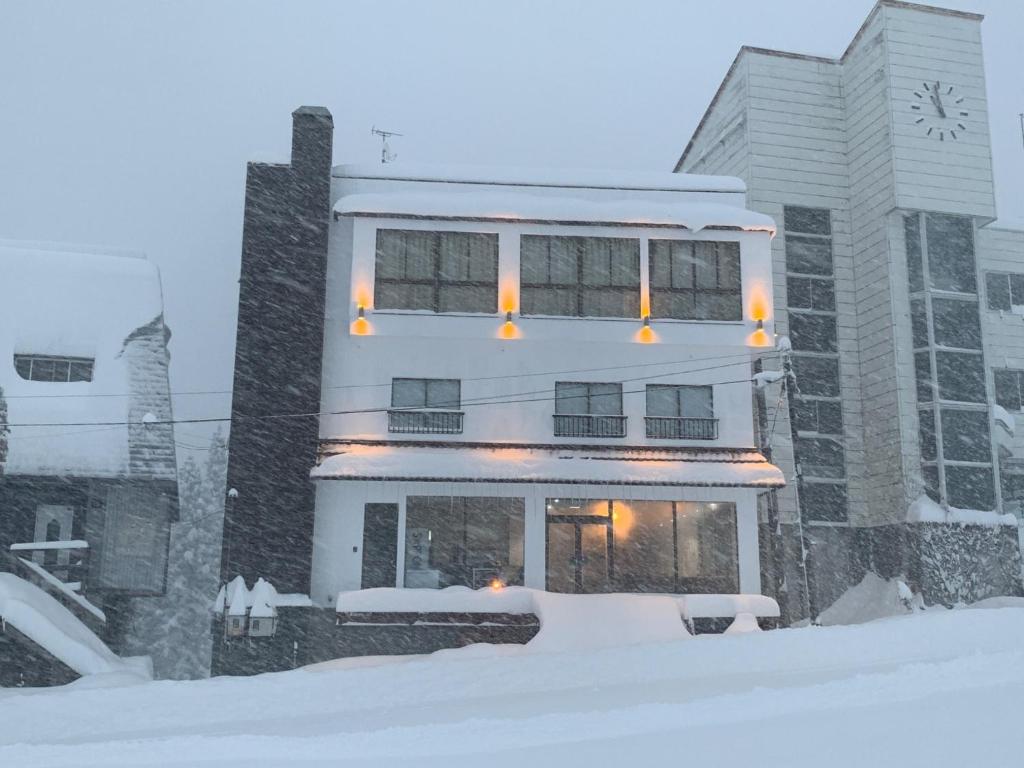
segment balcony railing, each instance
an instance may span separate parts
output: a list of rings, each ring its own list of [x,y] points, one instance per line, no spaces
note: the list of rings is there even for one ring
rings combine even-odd
[[[388,429],[390,433],[433,434],[461,434],[463,430],[463,420],[464,412],[458,411],[423,410],[388,410]]]
[[[656,439],[713,440],[718,439],[718,419],[712,418],[678,417],[646,417],[646,437]]]
[[[554,418],[554,433],[556,437],[625,438],[627,416],[613,415],[572,414],[570,415],[556,414]]]

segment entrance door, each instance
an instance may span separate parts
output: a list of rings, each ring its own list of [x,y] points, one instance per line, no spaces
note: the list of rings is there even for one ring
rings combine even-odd
[[[363,589],[379,587],[396,587],[398,522],[398,505],[387,503],[369,503],[364,506],[364,517],[361,585]]]
[[[606,518],[559,516],[547,519],[547,590],[555,592],[584,593],[611,592],[613,566],[611,520]]]

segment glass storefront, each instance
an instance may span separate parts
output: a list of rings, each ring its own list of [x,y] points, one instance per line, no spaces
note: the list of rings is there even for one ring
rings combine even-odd
[[[567,499],[547,499],[547,590],[559,592],[735,593],[739,591],[735,503],[709,502]]]
[[[441,588],[458,585],[478,589],[498,581],[505,585],[522,585],[524,556],[524,502],[523,498],[431,496],[408,496],[406,506],[404,586],[416,588]]]

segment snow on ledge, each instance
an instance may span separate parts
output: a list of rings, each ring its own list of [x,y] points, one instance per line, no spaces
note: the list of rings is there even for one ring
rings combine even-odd
[[[554,593],[518,586],[474,590],[463,586],[453,586],[442,589],[378,588],[339,592],[336,602],[336,610],[340,613],[503,613],[516,614],[537,613],[539,601]],[[748,613],[758,617],[775,618],[781,614],[775,599],[761,595],[749,594],[693,594],[685,595],[617,594],[625,601],[653,596],[669,598],[676,607],[676,613],[684,619],[705,618],[732,618],[742,613]],[[592,595],[572,595],[569,597],[587,599]]]
[[[504,221],[537,221],[557,223],[611,223],[623,225],[682,227],[695,232],[709,227],[769,232],[774,235],[776,229],[774,220],[767,216],[738,206],[704,202],[668,203],[629,199],[597,201],[574,198],[543,197],[529,194],[505,193],[468,194],[464,193],[359,193],[342,196],[334,206],[334,214],[409,217],[437,219],[482,219]]]
[[[1018,524],[1015,516],[1008,513],[1003,514],[993,511],[959,509],[954,507],[944,508],[922,493],[908,508],[907,521],[914,523],[940,523],[966,525],[995,526],[1003,525],[1014,526]]]
[[[737,177],[678,173],[633,171],[602,169],[557,169],[545,168],[415,164],[411,163],[391,163],[389,164],[351,164],[335,166],[332,172],[333,177],[344,178],[476,184],[624,190],[743,193],[747,190],[745,183]]]

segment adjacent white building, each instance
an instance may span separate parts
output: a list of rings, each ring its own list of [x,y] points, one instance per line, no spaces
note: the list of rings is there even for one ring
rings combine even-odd
[[[787,474],[800,477],[778,493],[778,515],[787,540],[776,582],[794,603],[800,603],[801,538],[809,550],[810,612],[817,613],[871,568],[886,575],[904,572],[918,533],[905,527],[910,504],[924,492],[949,508],[1020,512],[1022,446],[1017,437],[1024,369],[1024,234],[996,222],[980,15],[889,0],[880,0],[839,58],[743,47],[675,167],[678,172],[734,174],[747,182],[749,207],[773,217],[781,227],[772,245],[774,298],[779,332],[792,338],[797,392],[782,413],[772,457]],[[960,539],[957,583],[976,581],[997,593],[1020,590],[1019,560],[991,542],[982,546],[968,531]],[[947,601],[972,597],[935,583],[929,599]],[[790,616],[809,609],[793,604]]]

